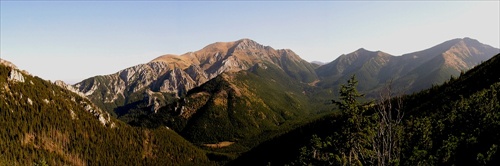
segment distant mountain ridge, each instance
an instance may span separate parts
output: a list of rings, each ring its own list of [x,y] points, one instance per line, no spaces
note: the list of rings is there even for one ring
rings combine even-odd
[[[359,49],[356,51],[346,55],[342,55],[335,60],[316,69],[316,72],[321,80],[317,85],[327,88],[336,87],[342,82],[345,82],[351,75],[355,74],[360,82],[359,88],[362,91],[374,94],[380,86],[392,82],[396,87],[404,89],[408,93],[414,92],[429,87],[434,84],[436,85],[441,83],[453,76],[457,76],[461,71],[465,71],[492,57],[494,55],[500,52],[500,49],[483,44],[476,40],[468,38],[450,40],[425,50],[406,54],[399,56],[394,56],[380,51],[374,52],[363,49]]]

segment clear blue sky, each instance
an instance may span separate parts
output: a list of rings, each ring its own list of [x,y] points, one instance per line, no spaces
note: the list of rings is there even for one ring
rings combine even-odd
[[[425,49],[450,39],[470,37],[497,48],[500,47],[500,1],[488,1],[476,2],[456,1],[452,2],[382,1],[375,2],[367,1],[311,1],[247,1],[243,2],[225,1],[192,1],[188,2],[176,1],[75,1],[71,2],[59,1],[0,1],[0,52],[1,58],[11,61],[19,67],[45,79],[62,80],[73,83],[92,76],[110,74],[131,66],[147,62],[162,54],[179,54],[200,49],[211,43],[219,41],[233,41],[243,38],[249,38],[274,48],[290,48],[307,61],[317,61],[330,62],[340,55],[349,53],[361,47],[373,51],[380,50],[393,55],[399,55]]]

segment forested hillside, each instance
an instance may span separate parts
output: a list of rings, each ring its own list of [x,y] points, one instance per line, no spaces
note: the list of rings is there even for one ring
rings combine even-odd
[[[331,111],[333,107],[327,103],[327,95],[318,88],[290,81],[292,78],[286,76],[285,72],[272,64],[266,63],[260,63],[245,71],[223,73],[202,85],[189,91],[186,96],[175,102],[159,109],[157,113],[151,112],[148,108],[135,107],[126,115],[119,118],[132,125],[153,128],[161,126],[169,126],[191,142],[201,146],[223,142],[231,142],[231,145],[217,150],[234,153],[240,153],[248,150],[254,146],[282,132],[296,127],[319,114]]]
[[[307,165],[352,164],[375,165],[379,164],[388,165],[498,165],[500,161],[500,153],[497,148],[500,143],[500,100],[498,93],[500,89],[500,73],[496,71],[500,65],[500,54],[465,73],[461,74],[459,78],[452,78],[442,85],[431,88],[414,94],[396,97],[373,104],[360,102],[362,98],[354,87],[357,83],[351,81],[342,87],[341,101],[336,101],[342,111],[323,118],[268,141],[246,153],[234,161],[230,165],[248,164],[253,165]]]
[[[162,127],[151,129],[134,128],[113,118],[102,120],[89,100],[49,82],[22,72],[12,67],[0,64],[0,124],[1,128],[0,137],[0,165],[31,165],[38,164],[61,165],[212,165],[207,156],[214,156],[199,149],[168,128]]]

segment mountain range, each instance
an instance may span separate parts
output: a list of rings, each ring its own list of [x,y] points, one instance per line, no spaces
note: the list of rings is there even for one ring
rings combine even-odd
[[[209,45],[200,50],[180,55],[164,55],[157,58],[148,63],[131,67],[110,75],[92,77],[74,85],[79,90],[95,102],[99,103],[110,111],[119,106],[135,102],[142,99],[135,99],[130,97],[136,95],[141,96],[155,93],[172,94],[177,97],[185,95],[187,91],[202,84],[224,72],[234,72],[250,69],[256,65],[260,64],[269,63],[277,66],[289,76],[300,82],[310,82],[317,79],[313,65],[303,60],[291,50],[281,49],[276,50],[268,46],[264,46],[248,39],[244,39],[233,42],[220,42]]]
[[[326,88],[331,87],[337,88],[339,84],[346,81],[351,75],[355,74],[360,82],[359,89],[363,92],[370,94],[375,95],[380,87],[391,82],[395,88],[402,90],[406,93],[412,93],[429,87],[433,85],[441,84],[452,76],[457,76],[462,72],[467,70],[487,60],[499,52],[499,49],[481,43],[476,40],[468,38],[450,40],[425,50],[410,53],[399,56],[395,56],[379,51],[374,52],[363,49],[362,48],[346,55],[342,55],[332,62],[316,68],[316,72],[321,80],[318,85]]]
[[[315,123],[337,112],[330,100],[338,98],[338,91],[343,83],[353,75],[359,82],[357,89],[368,95],[366,100],[377,100],[384,87],[390,86],[401,94],[411,94],[455,79],[466,71],[498,54],[500,50],[469,38],[450,40],[425,50],[396,56],[380,51],[375,52],[362,49],[340,56],[333,61],[322,65],[305,61],[290,49],[277,49],[262,45],[250,39],[243,39],[232,42],[216,42],[196,51],[178,55],[164,55],[156,58],[147,63],[130,67],[113,74],[91,77],[73,85],[67,85],[60,81],[52,83],[33,76],[16,68],[14,64],[1,60],[0,97],[7,99],[0,103],[1,113],[15,120],[4,120],[9,132],[4,132],[1,139],[9,144],[2,144],[4,150],[0,154],[10,154],[0,160],[25,165],[45,156],[44,160],[56,165],[67,164],[73,165],[123,163],[159,164],[164,162],[183,165],[196,163],[205,165],[223,164],[240,156],[244,152],[253,150],[234,162],[243,161],[271,140],[278,140],[290,133]],[[127,154],[127,159],[121,158],[115,154]],[[20,154],[26,161],[15,159]],[[45,118],[53,119],[51,123],[44,122]],[[73,127],[59,127],[63,123]],[[98,147],[107,143],[107,148]],[[24,115],[31,118],[23,120]]]
[[[225,72],[234,72],[251,69],[257,65],[272,65],[277,67],[295,82],[300,83],[307,83],[324,89],[337,90],[340,82],[344,81],[354,73],[362,83],[358,86],[362,92],[375,96],[379,88],[389,82],[406,93],[411,93],[440,83],[469,69],[499,52],[499,49],[481,43],[476,40],[468,38],[450,40],[428,49],[399,56],[394,56],[381,51],[373,52],[361,48],[346,55],[342,55],[332,62],[320,66],[305,61],[289,49],[274,49],[269,46],[264,46],[249,39],[244,39],[232,42],[219,42],[211,44],[195,52],[189,52],[182,55],[164,55],[157,58],[148,63],[131,67],[110,75],[92,77],[74,85],[74,87],[110,112],[115,112],[116,107],[121,106],[141,100],[142,96],[147,95],[157,98],[154,94],[173,94],[175,98],[180,98],[190,90],[201,85],[206,82]],[[153,111],[158,110],[163,104],[152,101]],[[162,95],[155,95],[162,99]]]
[[[219,42],[211,44],[197,51],[178,55],[164,55],[154,59],[150,62],[131,67],[110,75],[92,77],[74,85],[74,87],[99,106],[127,123],[137,126],[157,127],[162,125],[170,127],[192,142],[199,144],[210,144],[227,141],[237,143],[247,149],[257,144],[255,137],[264,139],[273,136],[268,134],[291,126],[295,126],[309,117],[333,110],[333,106],[327,103],[335,98],[340,84],[354,74],[359,81],[358,89],[372,98],[377,99],[381,88],[390,84],[394,89],[407,94],[439,84],[467,70],[497,54],[500,50],[468,38],[450,40],[428,49],[398,56],[394,56],[380,51],[373,52],[361,48],[349,54],[342,55],[332,62],[320,66],[306,61],[289,49],[275,49],[269,46],[264,46],[250,39],[243,39],[232,42]]]

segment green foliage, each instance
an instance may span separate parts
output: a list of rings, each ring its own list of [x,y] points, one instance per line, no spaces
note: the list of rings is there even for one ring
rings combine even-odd
[[[356,89],[357,82],[354,75],[347,81],[347,85],[341,85],[340,94],[340,102],[334,100],[334,104],[338,105],[343,114],[340,120],[343,122],[340,133],[334,133],[332,140],[334,145],[338,147],[338,153],[334,157],[336,163],[343,164],[354,165],[365,164],[369,162],[369,158],[372,152],[370,149],[372,142],[374,124],[371,120],[370,115],[367,115],[366,112],[371,104],[370,102],[366,103],[359,103],[358,98],[363,96]]]
[[[405,97],[405,110],[412,115],[406,120],[405,129],[405,140],[403,158],[406,164],[420,164],[424,163],[431,164],[471,163],[484,164],[487,158],[486,152],[494,145],[498,145],[500,139],[498,133],[492,132],[500,130],[499,121],[500,121],[499,114],[500,109],[498,95],[500,74],[496,72],[498,64],[500,64],[500,57],[497,55],[488,61],[467,72],[456,79],[452,78],[442,86],[437,86],[419,93]],[[490,157],[487,164],[488,165],[499,162],[497,157]]]
[[[355,165],[372,164],[373,153],[372,146],[375,134],[374,129],[375,125],[373,121],[374,116],[366,113],[371,106],[371,102],[362,103],[357,99],[363,96],[356,89],[357,82],[354,75],[348,80],[346,85],[342,85],[340,91],[340,97],[341,101],[333,101],[333,103],[337,105],[341,111],[341,114],[331,123],[336,125],[328,131],[321,137],[317,135],[313,135],[307,146],[300,148],[300,152],[296,160],[289,163],[295,165]]]
[[[312,158],[312,155],[307,155],[313,150],[304,146],[311,146],[312,135],[316,135],[322,140],[331,134],[332,131],[338,131],[339,121],[336,120],[340,117],[340,112],[334,112],[336,113],[331,113],[306,121],[304,125],[298,127],[275,136],[247,152],[243,154],[235,160],[230,162],[228,165],[266,165],[270,163],[272,165],[287,165],[291,164],[300,165],[305,162],[309,163],[309,161],[318,162],[326,162],[324,161],[319,161]],[[302,156],[302,160],[297,159]],[[327,131],[326,129],[332,129]]]
[[[444,105],[437,109],[442,111],[431,110],[430,115],[420,116],[414,116],[412,121],[408,121],[406,139],[408,141],[404,147],[407,147],[404,158],[407,164],[415,164],[423,162],[432,163],[447,164],[461,162],[484,164],[488,162],[499,162],[493,159],[495,146],[499,143],[500,135],[494,131],[500,130],[500,107],[498,95],[500,88],[500,83],[495,83],[489,88],[477,92],[466,98],[461,98]]]
[[[34,163],[34,166],[49,166],[45,160],[44,159],[40,159],[38,162]]]
[[[298,157],[295,161],[291,162],[290,165],[331,165],[332,163],[331,161],[336,157],[334,154],[326,151],[324,150],[332,146],[332,142],[331,137],[327,137],[327,140],[323,140],[319,137],[317,135],[313,135],[311,140],[310,143],[310,147],[303,146],[305,147],[300,148],[300,153]]]

